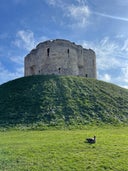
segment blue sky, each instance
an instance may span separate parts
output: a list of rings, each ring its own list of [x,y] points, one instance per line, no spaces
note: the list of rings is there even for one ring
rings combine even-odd
[[[50,39],[55,39],[59,38],[66,39],[81,45],[85,48],[89,48],[93,49],[96,53],[97,59],[97,78],[104,81],[113,83],[123,87],[128,88],[128,19],[128,0],[1,0],[0,11],[0,24],[1,22],[0,31],[0,85],[8,81],[24,76],[24,58],[30,51],[33,48],[40,42]]]

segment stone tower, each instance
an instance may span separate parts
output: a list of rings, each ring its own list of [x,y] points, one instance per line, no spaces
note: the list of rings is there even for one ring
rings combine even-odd
[[[81,46],[82,45],[77,45],[67,40],[59,39],[55,39],[57,40],[51,40],[43,42],[37,45],[35,49],[32,50],[25,58],[25,76],[34,75],[44,75],[48,74],[63,75],[69,75],[82,76],[92,78],[96,78],[96,56],[94,51],[90,49],[86,49]]]

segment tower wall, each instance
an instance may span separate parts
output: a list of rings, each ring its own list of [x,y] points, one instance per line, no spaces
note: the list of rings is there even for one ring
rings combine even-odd
[[[82,76],[92,78],[96,78],[96,58],[95,53],[93,50],[89,49],[85,49],[81,46],[66,40],[59,39],[55,39],[57,40],[48,41],[38,44],[36,48],[31,51],[25,58],[25,76],[34,75],[44,75],[48,74],[63,75],[71,75]]]

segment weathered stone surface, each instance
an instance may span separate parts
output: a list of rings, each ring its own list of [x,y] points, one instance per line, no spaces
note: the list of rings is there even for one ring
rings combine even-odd
[[[87,77],[92,78],[96,78],[96,56],[94,51],[90,49],[86,49],[81,46],[71,42],[67,40],[59,39],[55,39],[57,40],[52,40],[46,41],[37,45],[36,49],[33,49],[25,58],[25,76],[34,75],[44,75],[48,74],[65,75],[74,75]]]

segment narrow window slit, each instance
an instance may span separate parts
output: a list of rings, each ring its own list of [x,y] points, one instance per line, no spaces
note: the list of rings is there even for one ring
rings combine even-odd
[[[47,55],[49,58],[50,49],[51,48],[47,48]]]

